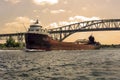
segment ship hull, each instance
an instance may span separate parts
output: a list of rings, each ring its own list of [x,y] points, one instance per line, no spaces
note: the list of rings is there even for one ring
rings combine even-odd
[[[29,50],[31,49],[36,50],[34,49],[39,50],[49,50],[50,48],[50,44],[48,43],[50,42],[43,40],[49,36],[44,34],[30,33],[26,33],[25,35],[26,49],[30,49]]]
[[[86,50],[95,49],[95,46],[91,45],[83,44],[77,44],[70,42],[60,42],[56,40],[54,40],[46,34],[31,33],[26,33],[25,35],[26,49],[29,50],[33,50],[40,51],[38,50],[42,51],[41,50],[45,51],[54,50]]]

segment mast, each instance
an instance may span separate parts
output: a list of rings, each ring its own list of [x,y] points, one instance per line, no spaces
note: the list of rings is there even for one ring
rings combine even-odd
[[[34,24],[39,24],[39,21],[38,18]]]

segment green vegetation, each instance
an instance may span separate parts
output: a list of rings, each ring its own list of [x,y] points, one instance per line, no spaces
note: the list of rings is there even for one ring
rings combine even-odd
[[[8,47],[19,47],[20,45],[20,44],[15,42],[15,41],[11,36],[10,38],[6,40],[5,46]]]
[[[110,44],[112,45],[100,45],[100,48],[120,48],[120,44],[116,45],[114,44]]]
[[[0,48],[3,49],[21,49],[25,46],[24,45],[23,43],[15,42],[15,40],[11,37],[9,37],[6,41],[6,43],[2,44],[0,44]]]
[[[96,46],[96,49],[100,49],[113,48],[120,48],[120,44],[115,44],[117,45],[113,44],[109,45],[105,44],[100,45]]]

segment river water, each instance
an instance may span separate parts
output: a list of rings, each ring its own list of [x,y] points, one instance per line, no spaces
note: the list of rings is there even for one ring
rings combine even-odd
[[[76,50],[64,51],[66,50],[56,51],[38,52],[27,52],[20,50],[0,50],[0,80],[120,80],[120,49],[103,49],[99,50]]]

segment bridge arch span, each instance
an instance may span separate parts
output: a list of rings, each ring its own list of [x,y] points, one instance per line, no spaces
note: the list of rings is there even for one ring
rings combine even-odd
[[[50,29],[49,32],[52,36],[60,41],[62,41],[68,37],[69,36],[77,32],[81,32],[94,31],[109,31],[113,30],[111,31],[116,30],[120,30],[120,19],[106,19],[102,20],[98,20],[86,21],[77,23],[64,26],[57,28]]]

